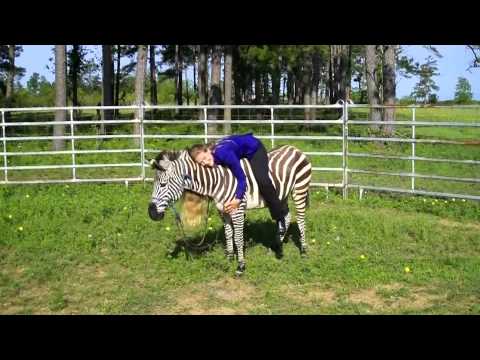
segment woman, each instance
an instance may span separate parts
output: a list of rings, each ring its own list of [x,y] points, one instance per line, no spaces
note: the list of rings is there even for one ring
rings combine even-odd
[[[269,177],[268,158],[267,152],[260,140],[256,138],[250,133],[243,135],[232,135],[222,139],[215,144],[201,144],[193,146],[189,151],[192,158],[198,163],[204,166],[212,167],[216,165],[222,165],[228,167],[237,179],[237,187],[234,199],[224,204],[225,211],[230,214],[234,212],[239,206],[246,192],[246,176],[240,164],[240,159],[245,158],[249,160],[254,175],[259,187],[259,190],[269,209],[271,216],[277,223],[277,246],[281,247],[280,238],[285,232],[285,217],[288,213],[288,207],[286,203],[282,203],[279,199],[275,189]]]

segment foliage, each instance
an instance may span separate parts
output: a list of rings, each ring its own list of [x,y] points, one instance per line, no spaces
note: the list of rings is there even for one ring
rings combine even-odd
[[[473,96],[471,89],[471,85],[467,79],[463,77],[459,77],[456,86],[455,97],[454,99],[456,104],[467,104],[471,103]]]

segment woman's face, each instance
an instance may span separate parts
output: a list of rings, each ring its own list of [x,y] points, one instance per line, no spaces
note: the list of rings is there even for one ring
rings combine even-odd
[[[213,167],[214,165],[214,159],[210,149],[205,150],[207,151],[197,153],[197,154],[194,160],[203,166]]]

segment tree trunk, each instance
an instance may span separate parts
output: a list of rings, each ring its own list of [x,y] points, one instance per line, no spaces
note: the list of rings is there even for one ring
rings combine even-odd
[[[117,45],[117,56],[116,61],[115,82],[115,87],[114,91],[115,95],[114,105],[119,107],[119,100],[120,80],[120,75],[121,77],[120,70],[121,58],[121,54],[122,48],[121,50],[121,45]],[[116,120],[119,116],[119,109],[115,109],[114,112],[114,117]]]
[[[8,67],[6,87],[6,91],[5,95],[6,105],[7,107],[11,107],[13,103],[14,84],[15,74],[15,45],[8,45]]]
[[[378,106],[380,102],[378,80],[377,72],[378,58],[376,52],[376,45],[366,45],[366,67],[367,89],[368,102],[370,106]],[[377,121],[381,121],[381,113],[380,109],[376,108],[371,108],[369,114],[369,120],[377,122]],[[379,126],[378,124],[372,124],[371,127],[374,130],[378,130]]]
[[[262,97],[262,83],[261,74],[257,66],[255,66],[254,69],[254,83],[255,101],[255,105],[261,105],[263,100]],[[263,116],[262,115],[262,111],[257,109],[256,112],[256,119],[258,120],[262,120]]]
[[[196,74],[197,68],[196,70],[197,52],[197,46],[194,45],[193,48],[193,81],[194,101],[194,105],[197,106],[198,91],[197,84]]]
[[[186,93],[187,107],[190,103],[189,87],[188,78],[188,66],[185,66],[185,71]]]
[[[66,45],[55,45],[55,95],[56,93],[55,102],[55,107],[66,107]],[[53,147],[55,151],[65,150],[65,140],[61,139],[53,139]],[[57,110],[55,113],[55,121],[60,122],[64,122],[66,119],[66,110]],[[64,136],[65,129],[65,125],[54,125],[54,136]]]
[[[150,98],[151,105],[157,105],[157,78],[156,73],[155,52],[155,45],[150,45],[149,47],[150,75],[150,94],[151,100]]]
[[[135,79],[135,105],[139,106],[143,105],[144,101],[145,78],[146,70],[146,65],[147,53],[145,45],[139,45],[138,47],[136,72]],[[141,125],[138,123],[134,123],[134,135],[141,135]],[[143,115],[141,109],[137,109],[136,112],[135,118],[141,120]],[[140,146],[140,139],[136,137],[134,142],[136,146]]]
[[[320,56],[318,52],[319,51],[315,51],[312,58],[313,73],[312,74],[312,80],[311,85],[312,83],[311,98],[311,104],[316,106],[317,102],[318,91],[320,79]],[[315,119],[316,117],[316,110],[317,109],[313,108],[310,111],[310,115],[311,119]]]
[[[280,65],[275,65],[272,70],[272,76],[271,74],[272,80],[272,104],[278,105],[280,102],[280,97],[281,77]]]
[[[287,72],[287,93],[288,105],[293,105],[294,103],[294,83],[295,81],[293,72],[289,69]]]
[[[175,45],[175,61],[176,83],[176,102],[178,106],[182,106],[183,104],[183,98],[182,81],[183,83],[182,74],[182,58],[181,49],[179,45]],[[178,109],[176,109],[176,113],[178,113]]]
[[[78,45],[73,45],[72,54],[72,62],[71,66],[72,66],[71,72],[72,76],[71,78],[72,84],[72,106],[78,106],[78,79],[80,63],[80,56],[79,51],[80,46]]]
[[[221,105],[222,94],[220,86],[221,70],[221,46],[215,45],[213,49],[212,55],[211,66],[212,72],[211,77],[210,100],[210,105]],[[217,120],[219,112],[218,109],[215,109],[210,112],[209,119],[212,120]],[[218,128],[215,123],[210,127],[212,135],[218,133]]]
[[[102,57],[103,61],[102,72],[102,106],[113,106],[113,65],[112,56],[111,45],[102,45]],[[113,119],[113,114],[112,110],[102,110],[102,121],[111,120]],[[105,134],[107,130],[107,126],[102,122],[100,129],[101,134]]]
[[[224,76],[224,105],[232,105],[232,46],[228,44],[225,48],[225,53]],[[224,120],[231,120],[231,109],[227,108],[224,111]],[[231,124],[227,122],[224,126],[224,134],[231,134]]]
[[[242,104],[242,88],[244,88],[244,78],[242,78],[241,68],[241,64],[240,51],[238,46],[234,46],[232,49],[232,66],[234,89],[234,94],[235,104],[238,105]]]
[[[311,87],[312,79],[312,56],[310,53],[306,53],[304,59],[304,64],[302,76],[302,81],[303,105],[311,105],[311,91],[312,85]],[[309,108],[304,108],[304,120],[311,120],[311,114]]]
[[[384,106],[391,106],[395,105],[396,86],[395,81],[395,53],[396,45],[384,45],[384,53],[383,76],[383,90]],[[395,108],[384,108],[384,121],[390,122],[395,121]],[[392,124],[387,124],[383,126],[383,131],[385,135],[390,136],[392,135],[394,128]]]
[[[207,90],[206,92],[208,81],[208,66],[207,62],[208,58],[208,47],[205,45],[200,45],[199,63],[198,70],[198,80],[199,102],[200,105],[208,105],[207,94]],[[205,119],[203,110],[201,109],[199,118],[200,120]]]

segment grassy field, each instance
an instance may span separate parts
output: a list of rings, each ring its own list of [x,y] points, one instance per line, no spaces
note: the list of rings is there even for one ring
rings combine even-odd
[[[307,239],[310,249],[308,259],[301,259],[296,244],[298,237],[296,225],[290,230],[291,240],[285,247],[285,259],[279,260],[268,250],[274,229],[266,210],[255,210],[248,213],[246,229],[247,247],[247,272],[241,280],[233,278],[236,263],[229,263],[223,255],[223,228],[217,215],[211,213],[207,239],[216,245],[190,260],[181,254],[174,259],[166,254],[173,248],[177,234],[172,213],[168,212],[163,223],[152,222],[148,217],[147,210],[152,184],[126,186],[120,184],[0,186],[0,314],[326,314],[480,314],[480,203],[455,199],[448,200],[419,197],[385,195],[368,192],[361,202],[356,191],[351,191],[348,201],[343,201],[337,192],[312,189],[311,207],[307,213]],[[480,145],[439,145],[417,144],[417,156],[472,160],[480,160]],[[480,108],[460,109],[418,109],[416,120],[480,122]],[[480,178],[479,165],[428,163],[417,161],[416,172],[423,174]],[[480,129],[425,128],[417,127],[417,138],[469,140],[480,140]],[[398,172],[410,172],[410,161],[355,158],[350,157],[349,168]],[[349,142],[349,152],[407,156],[411,154],[411,144],[393,144]],[[480,195],[480,185],[417,179],[417,189]],[[276,125],[276,135],[341,135],[340,126],[301,126],[297,125]],[[354,174],[349,182],[409,189],[410,178]],[[71,178],[71,170],[66,169],[9,171],[9,180]],[[9,156],[8,165],[71,164],[71,155],[28,156]],[[76,163],[140,162],[140,153],[77,155]],[[77,178],[139,176],[138,168],[77,169]],[[146,134],[203,134],[203,126],[187,125],[148,125]],[[89,140],[76,141],[76,149],[114,149],[135,148],[131,141],[121,139],[100,142]],[[293,143],[304,151],[341,151],[341,141],[298,141]],[[181,149],[198,141],[186,139],[148,139],[146,149]],[[51,150],[51,142],[23,141],[7,143],[8,151],[28,151]],[[270,135],[270,124],[232,125],[233,132],[253,131],[258,135]],[[311,156],[314,166],[341,167],[341,156]],[[9,129],[9,136],[51,135],[51,127],[36,127],[35,132]],[[340,173],[316,172],[313,180],[324,182],[342,182]],[[350,126],[350,136],[370,135],[370,131],[364,126]],[[76,126],[77,134],[96,134],[95,126]],[[366,119],[365,109],[353,109],[349,119]],[[303,118],[303,111],[281,113],[281,119]],[[410,138],[410,128],[397,126],[396,136]],[[397,111],[398,120],[410,120],[411,110],[406,109]],[[131,125],[112,128],[110,133],[131,133]],[[317,114],[322,119],[339,118],[337,113]],[[238,118],[252,118],[256,115],[238,112],[232,114]],[[84,112],[81,119],[91,119],[96,114]],[[164,113],[155,118],[172,118],[174,114]],[[49,114],[29,120],[45,120]],[[276,146],[293,141],[276,141]],[[128,119],[132,115],[124,112],[123,117]],[[180,113],[177,118],[190,116]]]
[[[323,191],[313,191],[311,206],[307,214],[307,238],[310,249],[308,259],[302,259],[297,248],[298,235],[295,223],[291,228],[284,259],[279,260],[268,250],[274,228],[265,209],[248,212],[246,229],[247,247],[247,271],[242,279],[234,279],[235,262],[228,262],[223,253],[223,228],[215,213],[211,214],[207,239],[215,244],[213,248],[188,260],[183,254],[173,258],[168,256],[178,235],[170,210],[162,223],[152,222],[146,214],[152,185],[139,184],[126,188],[123,184],[10,186],[0,188],[0,314],[480,314],[480,204],[476,202],[403,197],[399,198],[369,194],[362,202],[354,198],[344,201],[332,191],[327,200]]]

